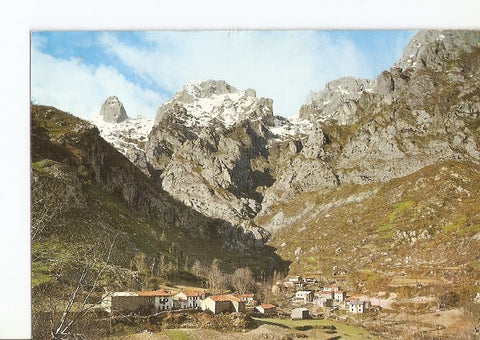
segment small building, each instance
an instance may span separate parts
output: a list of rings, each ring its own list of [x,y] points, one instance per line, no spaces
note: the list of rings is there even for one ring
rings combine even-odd
[[[300,282],[302,281],[302,277],[297,275],[293,275],[295,276],[290,276],[288,279],[289,282],[291,282],[295,283]]]
[[[326,307],[332,307],[333,305],[333,299],[331,298],[315,298],[313,303],[319,307],[325,308]]]
[[[358,314],[359,313],[364,313],[365,311],[365,301],[359,300],[348,301],[349,312]]]
[[[272,304],[262,304],[260,305],[255,307],[256,311],[257,311],[262,314],[275,314],[276,312],[276,306]]]
[[[246,312],[246,302],[241,300],[240,298],[232,294],[226,294],[224,295],[220,295],[210,296],[200,302],[200,308],[204,311],[209,310],[215,314],[223,313],[228,312]]]
[[[163,289],[158,289],[160,290],[150,291],[145,291],[137,292],[138,296],[146,298],[153,298],[154,300],[154,307],[156,311],[160,311],[169,310],[173,309],[173,296],[174,294],[169,291],[167,291]]]
[[[154,298],[148,299],[143,298],[138,296],[137,292],[114,292],[102,295],[102,301],[101,305],[104,310],[110,313],[126,313],[137,312],[149,309],[153,310],[154,306]]]
[[[334,298],[336,302],[343,302],[345,300],[346,296],[346,292],[341,290],[339,290],[334,292]]]
[[[234,295],[239,297],[241,301],[244,301],[247,305],[251,305],[255,304],[254,295],[255,294],[234,294]]]
[[[200,301],[205,298],[205,292],[197,290],[186,290],[180,292],[174,296],[173,301],[174,299],[174,305],[175,309],[189,309],[196,308],[200,306]]]
[[[329,292],[332,291],[330,292],[335,292],[340,290],[340,287],[337,285],[328,285],[323,287],[323,291]]]
[[[314,284],[318,282],[315,277],[311,276],[306,276],[305,278],[305,282],[308,284]]]
[[[300,307],[302,308],[297,308],[293,309],[291,313],[291,317],[293,320],[306,319],[310,318],[310,312],[308,308]]]
[[[334,299],[334,292],[332,291],[320,291],[315,293],[315,298],[318,299]]]
[[[351,301],[355,301],[360,299],[359,298],[354,296],[349,296],[344,299],[344,303],[343,306],[345,309],[349,309],[349,305]]]
[[[289,277],[287,282],[285,282],[285,286],[290,287],[303,287],[304,284],[301,276],[295,275],[296,276],[291,276]]]
[[[312,302],[314,297],[314,293],[311,291],[297,291],[295,294],[294,301],[299,302]]]

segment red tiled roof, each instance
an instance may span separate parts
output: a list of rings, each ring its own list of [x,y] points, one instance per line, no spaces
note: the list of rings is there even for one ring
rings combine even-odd
[[[136,293],[140,296],[151,296],[153,297],[158,296],[170,296],[174,295],[170,292],[163,289],[158,289],[160,290],[150,291],[140,291]]]
[[[249,298],[253,298],[254,296],[254,294],[240,294],[239,297]]]
[[[272,304],[267,304],[269,303],[260,305],[260,307],[263,307],[261,308],[266,309],[275,308],[276,306]]]
[[[240,300],[239,298],[231,294],[224,294],[226,295],[221,295],[209,296],[211,297],[208,297],[217,302],[226,301],[234,301],[239,302]]]
[[[203,295],[204,293],[202,291],[192,290],[186,290],[181,292],[182,293],[187,296],[190,297],[199,297]]]

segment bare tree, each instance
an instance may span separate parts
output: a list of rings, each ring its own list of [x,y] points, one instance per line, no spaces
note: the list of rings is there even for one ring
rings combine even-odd
[[[238,293],[243,294],[250,290],[252,286],[253,286],[255,282],[253,274],[250,268],[246,267],[241,267],[243,268],[237,268],[231,276],[231,283],[233,287]]]
[[[38,324],[43,316],[48,315],[48,321],[39,327],[48,328],[48,335],[45,329],[37,331],[43,334],[35,337],[42,337],[49,336],[53,339],[61,339],[69,337],[83,338],[82,333],[88,333],[89,329],[76,330],[77,326],[87,318],[88,314],[92,312],[95,308],[99,307],[105,296],[98,296],[106,271],[109,267],[117,237],[117,233],[111,240],[106,248],[100,241],[90,247],[85,251],[72,249],[69,254],[56,267],[53,271],[53,281],[42,289],[36,289],[32,295],[32,301],[36,306],[33,317],[33,322]],[[34,326],[34,337],[36,331]]]
[[[225,274],[220,270],[219,265],[219,261],[218,259],[214,259],[208,271],[207,277],[206,279],[208,288],[214,292],[220,292],[225,289],[227,280]]]
[[[59,321],[52,329],[52,338],[60,338],[69,333],[79,320],[87,314],[90,309],[102,302],[103,296],[101,299],[89,304],[90,297],[99,285],[103,274],[109,264],[117,236],[119,234],[115,235],[104,257],[99,257],[96,251],[99,245],[97,244],[84,253],[84,264],[75,288],[71,293],[66,306]],[[73,315],[73,307],[75,303],[79,303]],[[83,297],[79,297],[82,291],[84,292]]]
[[[59,199],[59,197],[65,197],[65,186],[61,185],[57,181],[53,181],[47,178],[41,178],[32,174],[32,181],[31,186],[32,190],[31,213],[31,237],[32,241],[36,239],[45,232],[46,227],[54,222],[58,223],[67,207],[67,200]]]

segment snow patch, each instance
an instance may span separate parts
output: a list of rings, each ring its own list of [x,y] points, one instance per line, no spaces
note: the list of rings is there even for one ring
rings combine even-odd
[[[298,117],[289,118],[291,119],[275,117],[275,126],[270,128],[270,130],[273,134],[277,135],[280,140],[288,136],[305,135],[309,134],[314,128],[313,124],[309,121]]]
[[[221,94],[220,95],[214,94],[209,97],[202,98],[198,98],[198,93],[195,92],[195,86],[188,82],[184,89],[190,94],[196,97],[192,103],[181,103],[187,111],[187,116],[184,120],[185,127],[200,126],[206,126],[215,120],[222,122],[226,127],[230,127],[239,121],[248,117],[254,112],[259,116],[269,111],[266,106],[261,107],[257,106],[258,98],[248,95],[247,91],[241,91],[233,93]]]
[[[105,122],[100,115],[96,115],[90,118],[90,123],[94,124],[99,129],[101,137],[111,144],[119,151],[126,156],[129,149],[133,148],[139,151],[144,151],[140,144],[146,142],[148,135],[152,129],[154,120],[141,117],[134,119],[129,118],[119,123],[113,123]]]

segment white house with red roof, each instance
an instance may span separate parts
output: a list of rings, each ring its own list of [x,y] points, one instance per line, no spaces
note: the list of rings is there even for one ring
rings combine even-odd
[[[247,305],[251,305],[255,303],[254,294],[250,293],[245,293],[247,294],[233,294],[239,297],[241,301],[244,301]]]
[[[267,304],[262,304],[258,306],[255,307],[255,308],[259,313],[264,314],[275,314],[276,312],[276,307],[275,305],[266,303]]]
[[[200,306],[200,301],[205,298],[205,292],[198,290],[187,290],[177,293],[174,297],[174,302],[175,308],[184,309],[189,309],[196,308]]]
[[[167,291],[163,289],[158,289],[160,290],[149,291],[145,291],[137,292],[138,296],[145,297],[149,297],[154,298],[154,308],[158,311],[169,310],[173,309],[173,293],[169,291]]]
[[[358,314],[359,313],[364,313],[366,308],[366,304],[365,301],[359,300],[351,300],[353,301],[348,301],[347,304],[349,312]]]
[[[342,290],[339,290],[334,292],[334,300],[337,302],[343,302],[345,300],[346,296],[346,292]]]
[[[294,301],[299,302],[312,302],[314,297],[314,293],[311,291],[297,291],[295,294]]]

